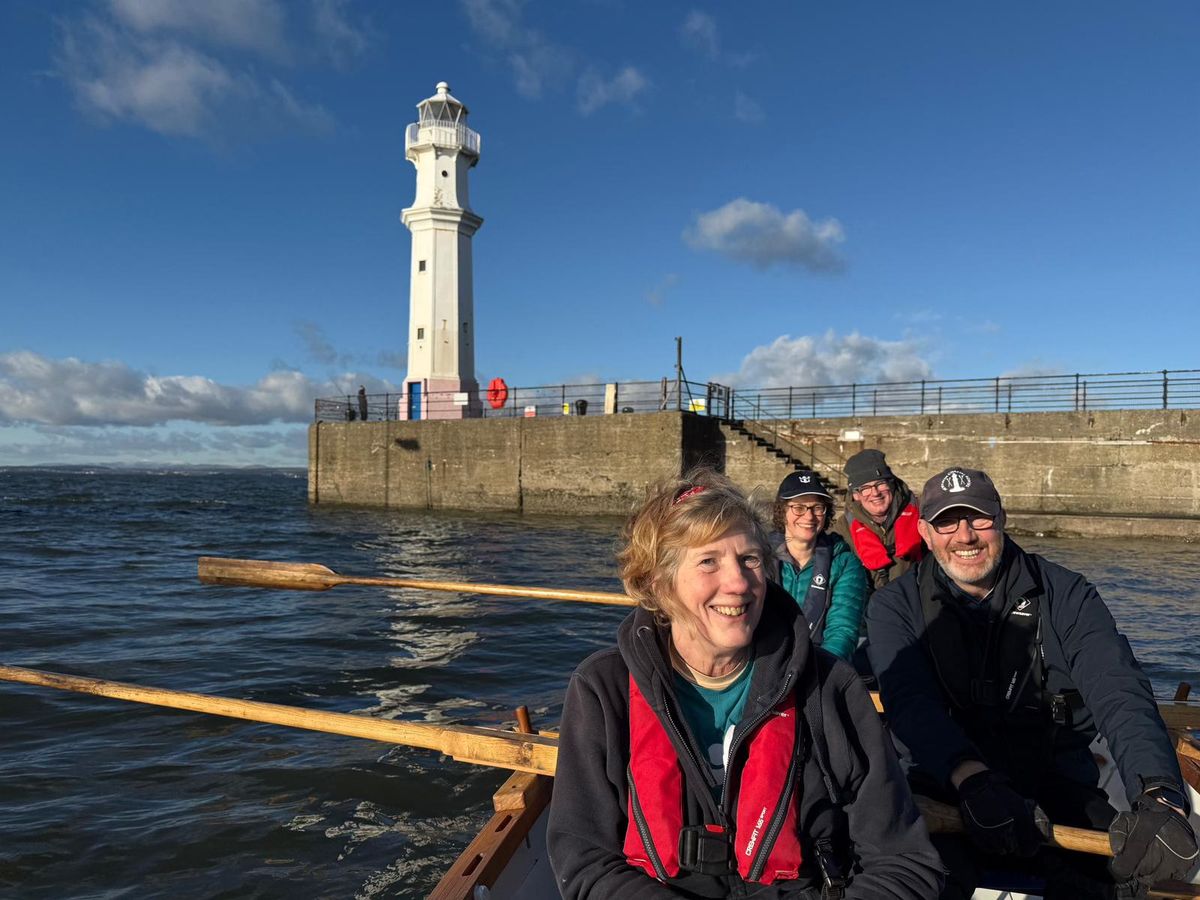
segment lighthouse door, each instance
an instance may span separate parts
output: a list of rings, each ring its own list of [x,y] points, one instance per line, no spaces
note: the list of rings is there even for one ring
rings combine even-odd
[[[417,420],[421,419],[421,382],[410,382],[408,385],[408,419],[413,420]]]

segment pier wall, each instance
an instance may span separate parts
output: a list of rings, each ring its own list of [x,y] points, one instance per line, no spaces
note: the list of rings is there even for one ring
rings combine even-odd
[[[309,427],[309,497],[310,503],[466,509],[497,509],[556,514],[625,514],[652,479],[678,472],[685,463],[685,434],[708,424],[678,413],[636,415],[385,422],[318,422]]]
[[[704,460],[718,467],[747,489],[760,485],[772,490],[789,467],[762,449],[709,418],[682,413],[405,422],[320,422],[309,431],[309,499],[311,503],[430,508],[521,510],[540,513],[622,515],[643,495],[646,483]],[[895,472],[917,490],[929,475],[954,464],[986,469],[998,485],[1016,529],[1050,534],[1200,538],[1200,411],[1167,410],[803,419],[782,427],[783,434],[829,463],[867,447],[883,449]]]
[[[846,457],[866,447],[883,450],[893,470],[917,492],[928,477],[953,464],[986,470],[998,486],[1013,523],[1019,530],[1074,536],[1157,536],[1200,539],[1200,410],[1114,410],[1110,411],[868,417],[796,421],[782,431],[804,445],[815,442],[817,458]]]

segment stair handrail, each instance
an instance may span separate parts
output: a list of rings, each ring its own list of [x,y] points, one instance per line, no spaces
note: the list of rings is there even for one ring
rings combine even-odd
[[[785,450],[793,459],[802,460],[806,454],[812,467],[818,462],[827,470],[827,479],[831,472],[835,488],[842,490],[849,490],[843,470],[847,459],[835,451],[827,451],[833,456],[833,462],[818,457],[815,437],[806,447],[779,432],[778,422],[792,422],[789,418],[767,414],[761,404],[752,398],[747,398],[743,395],[736,395],[730,411],[731,418],[736,418],[736,408],[739,403],[749,406],[754,415],[750,417],[743,417],[743,427],[746,431],[768,440],[774,445],[785,444]],[[769,427],[769,439],[747,424],[746,418],[758,425],[764,422],[771,423]]]

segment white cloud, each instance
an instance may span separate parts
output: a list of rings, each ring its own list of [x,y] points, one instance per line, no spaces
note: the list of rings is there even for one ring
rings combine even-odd
[[[645,77],[633,66],[625,66],[613,78],[606,80],[594,69],[586,70],[580,78],[578,86],[578,102],[580,113],[587,115],[602,107],[613,103],[627,105],[646,89],[649,83]]]
[[[1002,373],[1000,377],[1009,378],[1017,378],[1059,376],[1067,374],[1065,369],[1059,364],[1045,362],[1037,358],[1020,364]]]
[[[0,426],[0,459],[6,465],[85,464],[156,465],[182,464],[304,466],[307,453],[307,428],[300,423],[262,428],[205,428],[191,425],[154,427],[100,426]]]
[[[830,218],[815,223],[800,208],[786,214],[773,205],[738,198],[717,209],[698,215],[692,225],[684,233],[684,239],[693,249],[714,251],[735,261],[748,263],[763,270],[777,264],[801,266],[815,272],[838,272],[844,264],[837,250],[844,240],[844,232],[840,221]]]
[[[351,22],[345,11],[349,0],[312,0],[313,20],[313,30],[325,55],[338,66],[345,66],[352,60],[362,56],[368,48],[370,41],[366,29]]]
[[[525,0],[460,0],[471,30],[489,47],[503,54],[512,71],[518,93],[529,99],[539,99],[556,81],[565,82],[570,76],[573,66],[572,54],[569,50],[549,40],[539,31],[525,26],[521,20]]]
[[[702,53],[712,59],[716,59],[720,53],[720,41],[716,22],[713,16],[698,10],[692,10],[687,15],[680,29],[681,39],[685,45]]]
[[[758,387],[762,388],[876,382],[913,381],[931,378],[933,369],[921,355],[918,343],[910,340],[888,341],[861,335],[857,332],[839,337],[831,330],[819,337],[803,336],[796,339],[784,334],[769,344],[757,347],[745,356],[738,371],[715,376],[714,381],[736,387]]]
[[[399,370],[403,372],[407,370],[407,356],[405,352],[397,351],[378,351],[374,362],[378,365]]]
[[[674,273],[668,273],[652,288],[645,295],[646,299],[652,306],[663,306],[668,292],[677,285],[680,279],[678,274]]]
[[[734,116],[740,121],[751,124],[759,124],[766,120],[765,113],[761,105],[751,98],[740,91],[735,93],[734,106]]]
[[[286,370],[273,371],[249,386],[222,385],[206,377],[190,375],[158,376],[138,371],[120,362],[87,362],[74,358],[50,359],[29,351],[0,353],[0,422],[41,424],[55,426],[82,425],[148,426],[180,421],[220,425],[263,425],[276,422],[306,422],[312,419],[314,398],[342,395],[345,384],[366,384],[370,393],[399,392],[393,383],[354,372],[344,373],[335,381],[316,382],[298,371]]]
[[[229,136],[295,129],[324,134],[335,125],[332,116],[321,105],[303,100],[279,75],[262,70],[301,59],[329,58],[339,65],[366,50],[367,38],[344,14],[344,0],[311,0],[310,30],[288,27],[288,7],[275,0],[110,0],[106,15],[87,14],[62,21],[56,65],[81,111],[103,123],[128,122],[166,135],[219,141]]]
[[[109,0],[114,19],[140,33],[172,32],[227,46],[256,52],[274,58],[286,58],[291,52],[285,36],[286,17],[282,5],[274,0],[130,0]]]

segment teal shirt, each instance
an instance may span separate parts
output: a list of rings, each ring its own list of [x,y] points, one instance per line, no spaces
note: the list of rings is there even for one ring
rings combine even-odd
[[[749,693],[753,663],[745,667],[736,680],[722,691],[711,690],[695,684],[678,673],[674,672],[674,686],[682,715],[698,743],[715,779],[714,799],[719,801],[725,774],[724,753],[727,737],[740,719]]]
[[[826,534],[831,541],[831,559],[829,601],[821,647],[839,658],[849,661],[858,643],[867,592],[867,575],[856,555],[844,540],[837,534]],[[780,562],[780,583],[802,608],[812,576],[811,559],[809,564],[799,569],[791,562]]]

